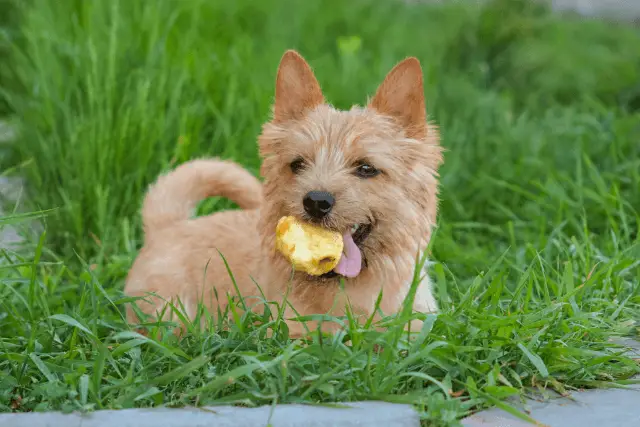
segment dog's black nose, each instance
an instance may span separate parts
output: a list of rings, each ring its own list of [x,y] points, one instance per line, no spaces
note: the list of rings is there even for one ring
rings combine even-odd
[[[307,193],[303,199],[303,205],[306,212],[314,219],[321,219],[327,215],[332,209],[335,203],[335,199],[330,193],[323,191],[312,191]]]

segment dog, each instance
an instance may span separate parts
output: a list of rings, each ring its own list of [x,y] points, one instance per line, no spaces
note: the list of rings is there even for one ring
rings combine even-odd
[[[414,277],[417,255],[425,251],[437,219],[438,191],[438,169],[443,162],[438,128],[426,117],[422,71],[419,61],[413,57],[403,60],[390,71],[365,107],[355,106],[345,111],[336,109],[326,102],[319,84],[309,64],[295,51],[289,50],[282,56],[277,73],[272,119],[264,124],[258,140],[263,183],[236,163],[213,158],[188,161],[160,178],[148,189],[142,209],[145,242],[126,279],[125,294],[132,297],[148,297],[139,303],[140,310],[147,315],[160,316],[166,303],[179,301],[187,316],[193,319],[200,303],[214,313],[228,304],[227,292],[234,295],[237,288],[244,297],[260,295],[257,284],[270,301],[287,299],[285,318],[315,314],[345,315],[347,302],[355,315],[371,316],[382,291],[379,309],[386,315],[398,312],[407,296]],[[295,270],[275,248],[275,228],[279,219],[287,214],[344,234],[346,251],[335,270],[321,276],[311,276]],[[202,217],[191,218],[197,203],[211,195],[232,199],[242,210],[225,211]],[[413,309],[426,314],[439,311],[426,273],[415,294]],[[318,324],[287,320],[290,335],[297,338]],[[132,309],[127,309],[128,322],[135,323],[141,321]],[[325,323],[331,333],[340,327]]]

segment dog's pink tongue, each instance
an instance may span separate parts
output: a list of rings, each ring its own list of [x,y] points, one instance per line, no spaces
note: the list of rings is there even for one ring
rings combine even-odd
[[[344,246],[344,250],[341,258],[334,271],[339,274],[351,278],[355,277],[360,273],[362,265],[362,255],[359,249],[355,243],[348,229],[343,236]]]

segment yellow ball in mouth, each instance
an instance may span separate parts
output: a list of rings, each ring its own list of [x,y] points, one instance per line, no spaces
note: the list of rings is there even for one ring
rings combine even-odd
[[[293,265],[296,270],[305,272],[311,275],[318,276],[332,271],[338,264],[342,255],[344,244],[342,235],[338,232],[329,230],[310,224],[302,222],[291,216],[285,216],[280,219],[276,227],[276,249],[282,253]]]

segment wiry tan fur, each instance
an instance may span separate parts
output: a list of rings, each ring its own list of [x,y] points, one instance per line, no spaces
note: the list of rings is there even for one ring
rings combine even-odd
[[[417,254],[425,249],[436,221],[437,205],[437,171],[442,161],[437,128],[427,122],[424,103],[422,70],[416,58],[405,59],[390,72],[367,107],[354,107],[348,111],[340,111],[325,103],[320,87],[310,67],[297,52],[289,51],[282,58],[277,77],[273,119],[264,125],[259,141],[264,185],[238,165],[214,159],[191,161],[160,178],[147,194],[142,213],[146,238],[145,243],[128,276],[125,291],[130,296],[143,296],[150,292],[162,296],[138,305],[146,314],[156,314],[166,301],[179,299],[192,317],[200,300],[215,314],[218,304],[225,306],[227,293],[236,294],[218,249],[226,259],[243,296],[259,295],[255,283],[259,284],[269,299],[281,301],[288,289],[288,301],[303,315],[323,313],[344,314],[347,297],[356,314],[370,315],[380,290],[384,292],[380,309],[387,315],[399,310],[412,282]],[[344,290],[339,289],[339,279],[316,279],[292,270],[290,265],[275,249],[275,225],[285,214],[304,218],[302,197],[311,190],[329,191],[335,196],[336,204],[324,226],[343,232],[354,224],[373,222],[373,230],[362,246],[367,265],[355,279],[344,279]],[[220,212],[206,217],[190,218],[194,205],[207,196],[225,196],[237,202],[244,210]],[[438,310],[427,276],[418,289],[414,305],[416,311],[433,312]],[[384,173],[368,180],[353,175],[354,165],[364,159]],[[297,158],[303,158],[307,165],[302,173],[294,174],[288,165]],[[298,336],[305,332],[298,322],[290,322],[291,335]],[[136,322],[136,318],[130,310],[129,321]],[[214,288],[221,299],[215,300]]]

